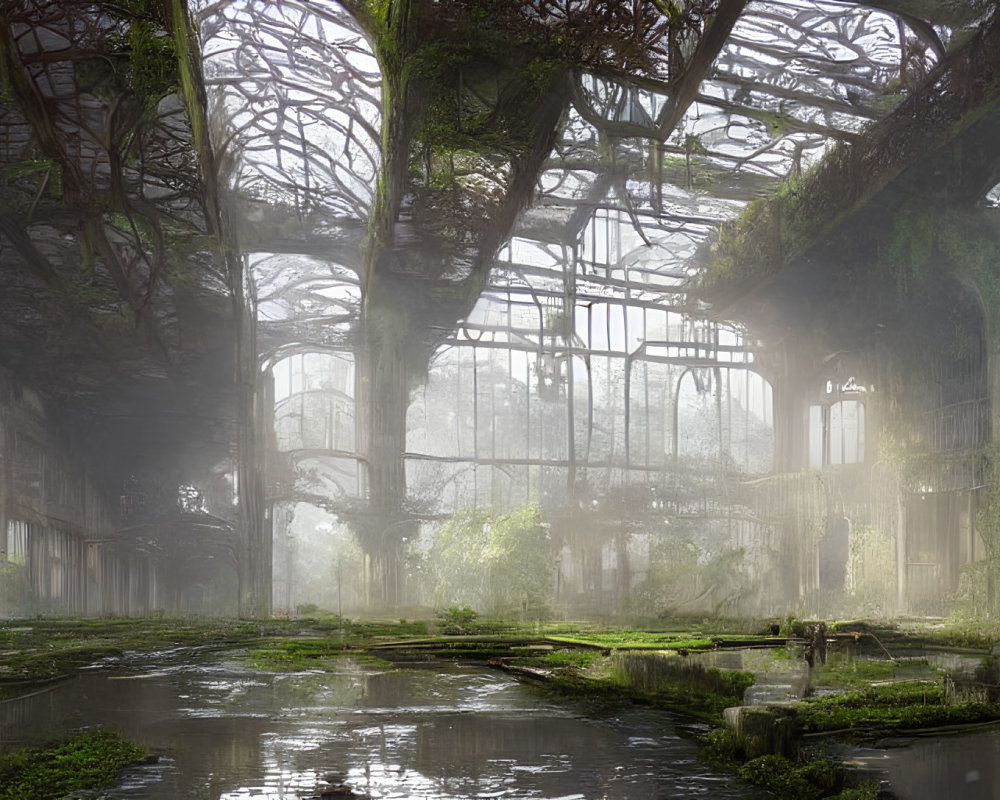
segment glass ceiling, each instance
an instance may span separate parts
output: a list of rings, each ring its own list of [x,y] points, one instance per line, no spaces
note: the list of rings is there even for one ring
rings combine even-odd
[[[770,468],[770,388],[754,371],[753,348],[738,325],[712,319],[690,287],[692,255],[720,224],[781,182],[793,180],[837,141],[855,140],[866,123],[886,115],[936,60],[941,42],[883,12],[840,2],[750,2],[677,125],[669,125],[669,85],[656,77],[580,74],[560,134],[539,178],[535,200],[498,254],[487,285],[471,314],[440,335],[426,387],[413,396],[408,418],[407,481],[415,497],[443,497],[441,487],[450,486],[450,508],[561,496],[583,481],[606,488],[666,476],[680,462],[760,473]],[[329,247],[262,249],[250,257],[258,295],[261,344],[275,372],[280,449],[295,454],[301,496],[347,498],[364,494],[363,477],[353,458],[351,349],[361,295],[355,253],[371,210],[379,169],[380,75],[369,43],[351,16],[335,2],[204,3],[198,8],[216,141],[231,159],[231,188],[250,203],[251,221],[277,203],[302,224],[308,238]],[[503,178],[484,163],[468,165],[468,179],[496,186]],[[936,36],[946,43],[951,32],[937,28]]]

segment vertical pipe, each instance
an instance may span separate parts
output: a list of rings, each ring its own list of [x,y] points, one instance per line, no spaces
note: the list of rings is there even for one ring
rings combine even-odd
[[[644,436],[645,452],[644,467],[650,467],[650,428],[651,422],[650,418],[649,385],[649,362],[644,360],[643,365],[644,401]],[[645,344],[648,338],[647,313],[647,309],[642,308],[642,339]]]

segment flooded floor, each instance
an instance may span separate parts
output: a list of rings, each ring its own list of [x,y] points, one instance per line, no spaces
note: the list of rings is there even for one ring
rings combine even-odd
[[[883,742],[884,748],[844,748],[843,753],[846,762],[891,786],[894,796],[901,800],[1000,800],[1000,730],[988,730],[943,736],[901,738]]]
[[[0,703],[0,747],[7,749],[82,726],[112,725],[159,757],[159,762],[130,768],[122,785],[101,796],[111,798],[203,798],[207,800],[291,800],[311,796],[325,776],[334,775],[358,794],[379,798],[547,798],[554,799],[759,798],[765,795],[729,774],[718,772],[698,761],[696,748],[664,713],[641,707],[602,709],[572,701],[555,700],[498,672],[470,666],[435,665],[434,669],[371,670],[346,659],[337,673],[254,674],[238,661],[214,660],[178,663],[135,669],[121,675],[95,670],[33,696]]]

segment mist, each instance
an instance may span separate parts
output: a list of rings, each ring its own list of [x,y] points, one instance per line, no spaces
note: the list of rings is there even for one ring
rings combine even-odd
[[[8,92],[4,228],[4,614],[171,612],[295,617],[304,608],[354,615],[402,612],[424,618],[454,606],[501,618],[633,622],[681,617],[804,618],[992,615],[995,563],[993,403],[997,166],[994,112],[961,70],[995,34],[990,14],[952,10],[914,27],[884,11],[789,2],[767,10],[734,1],[668,18],[649,9],[624,28],[575,27],[510,7],[488,26],[470,6],[381,19],[359,5],[218,7],[193,3],[183,19],[70,6],[44,20],[32,6],[17,11],[15,24],[46,31],[34,45],[12,27],[10,57],[22,65]],[[51,116],[90,130],[93,117],[119,133],[70,148],[71,128],[42,124]],[[166,34],[183,25],[203,55],[197,68]],[[77,52],[114,52],[114,69],[65,52],[70,37]],[[673,35],[687,43],[665,62],[658,48]],[[59,109],[36,108],[33,85]],[[943,95],[928,76],[936,69],[949,81]],[[81,223],[87,203],[109,209]]]

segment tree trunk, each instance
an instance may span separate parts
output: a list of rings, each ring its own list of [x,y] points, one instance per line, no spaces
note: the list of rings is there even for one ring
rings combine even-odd
[[[272,530],[266,507],[263,457],[266,453],[265,428],[266,414],[259,413],[267,407],[268,393],[259,373],[256,343],[256,316],[253,303],[247,301],[244,265],[242,259],[234,258],[230,267],[232,297],[236,343],[238,520],[237,528],[239,597],[238,610],[240,618],[263,618],[269,616],[271,609]]]

